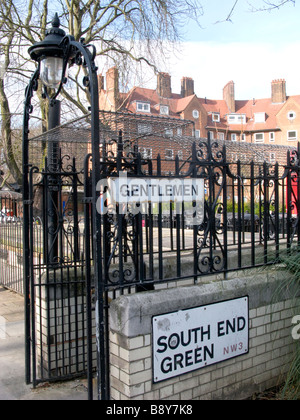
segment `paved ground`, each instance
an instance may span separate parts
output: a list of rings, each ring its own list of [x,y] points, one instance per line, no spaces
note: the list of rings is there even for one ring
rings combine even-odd
[[[24,299],[15,293],[7,290],[0,286],[0,400],[87,400],[86,380],[76,380],[52,385],[46,384],[35,389],[30,385],[25,384],[24,326]]]

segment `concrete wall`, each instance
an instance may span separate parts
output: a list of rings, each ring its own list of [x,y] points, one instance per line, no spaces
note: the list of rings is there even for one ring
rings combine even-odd
[[[111,303],[110,312],[111,398],[117,400],[159,400],[172,399],[181,400],[204,399],[241,399],[249,397],[255,392],[267,389],[282,382],[287,371],[296,344],[291,335],[292,328],[291,321],[298,303],[293,297],[293,293],[282,293],[278,295],[276,291],[288,272],[278,269],[257,269],[249,271],[232,273],[232,278],[223,281],[217,280],[204,284],[164,289],[119,297]],[[152,327],[151,320],[153,316],[244,296],[249,295],[249,353],[241,356],[176,377],[160,383],[153,383],[152,362]]]

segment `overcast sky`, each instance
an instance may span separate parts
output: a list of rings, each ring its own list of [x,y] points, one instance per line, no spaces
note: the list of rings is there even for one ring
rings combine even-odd
[[[203,0],[204,15],[201,19],[201,29],[195,24],[190,24],[185,31],[185,41],[182,46],[182,54],[179,59],[173,58],[164,70],[169,72],[172,77],[172,89],[174,93],[180,93],[180,81],[183,76],[192,77],[195,81],[195,91],[198,96],[216,99],[222,99],[222,90],[226,83],[232,79],[235,83],[236,99],[268,98],[271,94],[271,80],[282,78],[287,80],[287,95],[300,94],[300,2],[296,0],[295,5],[289,3],[278,10],[276,9],[271,12],[250,12],[249,0],[239,0],[234,13],[231,18],[232,22],[222,22],[229,14],[236,0]],[[258,7],[265,4],[263,0],[253,0],[252,4]],[[151,83],[155,84],[155,77]]]

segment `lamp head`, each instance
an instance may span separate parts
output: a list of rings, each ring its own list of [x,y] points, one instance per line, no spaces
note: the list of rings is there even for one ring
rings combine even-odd
[[[66,35],[64,30],[60,29],[60,22],[57,13],[56,14],[52,21],[52,27],[46,31],[46,35],[44,40],[31,46],[28,50],[30,56],[34,61],[39,62],[41,66],[40,71],[40,77],[44,85],[51,88],[58,88],[63,78],[63,69],[64,65],[63,60],[64,52],[61,46],[61,42]]]

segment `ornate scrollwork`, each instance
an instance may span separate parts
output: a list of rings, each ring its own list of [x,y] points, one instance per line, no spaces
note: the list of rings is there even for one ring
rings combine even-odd
[[[106,268],[108,275],[108,282],[112,285],[124,285],[127,283],[132,283],[136,281],[137,268],[134,259],[134,242],[136,238],[134,231],[135,216],[129,213],[117,217],[115,214],[108,214],[107,219],[107,224],[105,230],[106,243],[109,250],[109,254],[107,259]]]
[[[292,150],[289,155],[289,162],[290,166],[295,167],[299,167],[299,163],[300,159],[299,156],[299,152],[296,150]]]

